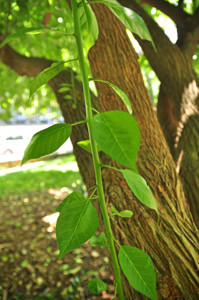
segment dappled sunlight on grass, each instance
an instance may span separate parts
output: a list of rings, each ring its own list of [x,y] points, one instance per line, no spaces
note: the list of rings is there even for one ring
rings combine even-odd
[[[1,167],[0,172],[0,176],[5,175],[7,174],[20,172],[27,171],[37,172],[39,170],[46,170],[44,171],[53,170],[57,170],[65,172],[67,170],[69,170],[78,171],[78,167],[74,156],[72,155],[68,155],[60,158],[51,159],[42,161],[33,162],[24,164],[25,165],[9,168],[7,168]]]
[[[83,185],[81,176],[78,171],[78,167],[76,163],[75,159],[73,155],[68,155],[68,156],[47,161],[34,163],[25,165],[21,168],[13,168],[14,170],[10,169],[0,172],[0,199],[13,193],[16,195],[26,197],[28,193],[33,193],[37,191],[41,191],[48,190],[51,188],[56,189],[65,189],[65,191],[70,192],[74,189],[84,191],[84,187]]]
[[[64,172],[68,170],[76,171],[77,172],[79,170],[76,162],[67,162],[66,164],[62,165],[55,165],[53,168],[54,170],[58,170]],[[42,170],[43,169],[45,171],[52,170],[52,167],[51,165],[46,165],[48,166],[43,166]]]

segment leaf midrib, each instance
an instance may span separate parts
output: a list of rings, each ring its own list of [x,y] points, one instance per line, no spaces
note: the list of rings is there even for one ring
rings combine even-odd
[[[135,267],[134,268],[140,279],[140,281],[142,281],[144,283],[145,287],[149,292],[152,297],[152,299],[154,299],[154,295],[152,294],[150,290],[147,286],[147,285],[143,279],[142,278],[140,274],[131,260],[130,258],[129,260],[129,257],[123,249],[121,246],[121,249],[127,258],[129,262],[130,260],[131,264]]]
[[[131,162],[128,157],[129,156],[125,154],[127,153],[124,152],[122,145],[121,147],[118,141],[118,140],[113,133],[113,130],[112,132],[111,127],[109,127],[107,122],[106,119],[105,120],[103,114],[102,117],[104,120],[107,126],[115,139],[119,147],[122,151],[122,152],[127,160],[130,164],[130,168],[132,168]]]
[[[82,217],[82,216],[84,213],[89,204],[90,200],[89,197],[85,203],[85,206],[81,213],[77,223],[70,239],[69,239],[67,244],[62,252],[62,253],[66,251],[64,250],[66,250],[68,246],[71,242],[75,234],[76,234],[77,228],[80,222],[80,220]]]

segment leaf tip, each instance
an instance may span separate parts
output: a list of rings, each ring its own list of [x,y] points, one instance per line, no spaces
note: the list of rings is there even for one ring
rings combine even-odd
[[[23,157],[21,161],[20,167],[22,167],[23,164],[24,166],[24,164],[27,160]]]
[[[64,254],[63,251],[60,250],[58,260],[59,261],[63,258]]]

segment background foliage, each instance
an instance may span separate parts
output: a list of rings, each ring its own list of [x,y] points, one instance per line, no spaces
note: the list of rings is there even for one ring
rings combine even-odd
[[[37,0],[33,2],[29,0],[25,1],[18,0],[10,0],[8,1],[0,0],[0,31],[3,37],[17,32],[23,28],[36,28],[44,26],[49,27],[61,32],[72,33],[72,17],[66,1]],[[3,119],[8,119],[15,110],[23,114],[29,115],[41,113],[48,113],[50,117],[54,117],[60,115],[59,109],[54,95],[50,88],[46,85],[40,88],[30,100],[29,97],[28,86],[31,79],[24,76],[19,76],[2,64],[0,67],[1,73],[0,98],[0,103],[1,107],[0,116]],[[10,41],[10,45],[18,52],[29,57],[43,57],[50,60],[57,61],[64,61],[76,57],[75,42],[73,38],[64,37],[56,33],[51,32],[47,32],[39,35],[24,34]],[[130,37],[139,55],[139,61],[150,96],[156,106],[159,86],[159,81],[149,64],[141,49],[130,34]],[[170,19],[157,9],[145,6],[147,11],[158,23],[175,43],[176,29],[174,24]],[[197,1],[187,1],[184,1],[185,9],[192,14],[197,6]],[[194,70],[199,74],[199,45],[193,58]],[[69,65],[78,73],[77,63],[74,62]],[[178,1],[169,1],[177,5]],[[48,109],[49,105],[51,106],[51,115]]]

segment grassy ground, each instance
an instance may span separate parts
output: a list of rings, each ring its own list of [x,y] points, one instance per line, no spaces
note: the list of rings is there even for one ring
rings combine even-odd
[[[37,162],[38,163],[27,164],[23,166],[10,169],[2,169],[0,172],[0,199],[14,193],[21,197],[25,196],[28,193],[33,193],[39,191],[43,191],[50,188],[65,188],[69,192],[75,188],[75,190],[80,190],[84,189],[81,177],[79,173],[77,165],[75,159],[73,155],[69,155],[64,157],[50,160]]]
[[[39,300],[56,299],[60,300],[85,299],[110,299],[114,296],[105,292],[99,295],[91,295],[87,288],[87,284],[88,280],[94,277],[99,277],[112,287],[112,281],[108,269],[108,259],[103,249],[96,247],[92,247],[88,242],[81,247],[69,253],[60,261],[57,260],[59,252],[56,241],[55,226],[57,215],[53,213],[55,209],[66,196],[73,191],[79,191],[86,192],[73,155],[70,155],[63,158],[59,158],[47,161],[24,165],[22,168],[4,169],[0,171],[0,277],[0,299],[6,300],[11,299],[21,300],[32,299]]]

